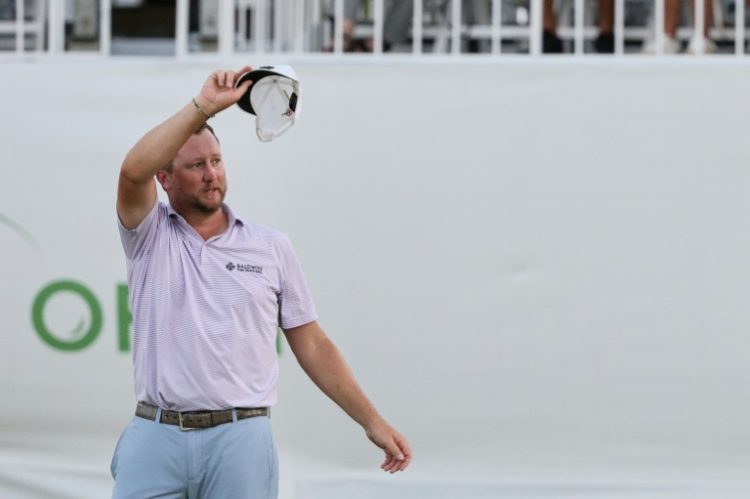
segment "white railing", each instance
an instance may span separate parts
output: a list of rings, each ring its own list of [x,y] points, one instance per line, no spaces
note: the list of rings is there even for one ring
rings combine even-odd
[[[737,0],[735,4],[735,55],[743,55],[745,52],[745,28],[744,24],[745,16],[745,2],[741,0]]]
[[[332,50],[327,55],[338,56],[344,54],[344,0],[332,0],[333,30],[327,29],[322,0],[218,0],[218,33],[216,46],[219,54],[229,56],[238,52],[307,54],[321,51],[323,33],[329,33]],[[411,25],[412,42],[411,55],[420,56],[424,53],[425,36],[434,40],[433,46],[446,49],[450,42],[449,54],[456,56],[462,54],[462,43],[467,37],[489,41],[491,55],[502,55],[502,39],[526,39],[531,57],[542,55],[542,0],[529,0],[528,26],[503,25],[501,15],[502,0],[487,0],[491,12],[487,24],[467,26],[462,22],[462,0],[449,0],[443,14],[446,22],[439,26],[424,26],[425,0],[401,0],[413,2],[414,13]],[[12,21],[0,21],[0,35],[15,34],[15,53],[27,53],[26,35],[35,36],[35,51],[56,54],[65,53],[65,0],[37,0],[34,18],[27,21],[25,0],[15,0],[16,18]],[[587,0],[573,0],[574,15],[572,29],[564,27],[559,30],[562,36],[573,40],[574,56],[583,56],[585,41],[597,32],[594,28],[583,24]],[[192,55],[189,42],[189,0],[176,0],[175,54],[179,59]],[[642,36],[644,28],[625,28],[625,0],[615,0],[615,56],[624,55],[626,37]],[[385,0],[369,0],[372,11],[372,26],[369,32],[372,40],[373,55],[380,56],[384,47]],[[111,52],[111,0],[99,0],[98,52],[108,56]],[[728,41],[734,41],[734,55],[745,56],[745,0],[737,0],[735,5],[734,34]],[[663,54],[665,0],[654,0],[653,36],[657,55]],[[693,32],[703,33],[705,2],[710,0],[694,0]],[[253,19],[250,39],[245,38],[245,28],[250,11]],[[718,34],[731,33],[722,27]],[[703,37],[697,37],[698,45],[703,43]]]

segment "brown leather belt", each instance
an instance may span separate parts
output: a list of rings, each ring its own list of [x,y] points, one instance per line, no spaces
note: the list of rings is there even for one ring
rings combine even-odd
[[[262,416],[268,416],[270,412],[268,408],[264,407],[262,408],[240,408],[224,410],[210,411],[196,411],[182,412],[167,410],[161,410],[160,423],[180,426],[181,430],[188,430],[203,429],[213,427],[233,421],[233,411],[236,412],[237,421],[253,417]],[[154,421],[156,419],[157,407],[139,401],[136,409],[135,416]]]

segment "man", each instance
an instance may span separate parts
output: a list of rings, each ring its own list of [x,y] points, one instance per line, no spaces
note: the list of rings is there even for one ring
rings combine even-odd
[[[614,25],[614,0],[598,0],[598,34],[594,41],[594,46],[597,53],[607,54],[615,52]],[[555,54],[564,52],[563,43],[557,34],[557,17],[555,13],[555,0],[544,0],[543,5],[543,30],[542,49],[543,53],[550,53]]]
[[[394,48],[407,43],[412,25],[414,3],[410,0],[386,0],[384,5],[383,42],[383,52],[389,52]],[[344,45],[343,50],[347,52],[373,52],[373,39],[354,39],[354,33],[358,11],[366,6],[364,0],[345,0],[343,6],[343,24],[342,28]],[[463,22],[470,24],[480,23],[482,19],[489,19],[488,5],[482,0],[464,0],[463,7],[465,12]],[[447,9],[447,5],[424,5],[425,10],[431,8],[430,16],[440,16],[449,15],[443,9]],[[328,50],[333,50],[332,45]]]
[[[386,452],[382,468],[391,473],[406,469],[413,455],[406,440],[378,414],[361,390],[336,347],[319,326],[310,293],[292,247],[284,234],[239,218],[223,203],[227,185],[219,142],[205,121],[238,101],[252,82],[234,86],[247,67],[237,71],[216,70],[207,78],[199,94],[174,115],[142,137],[128,153],[121,167],[117,200],[120,231],[127,262],[133,319],[134,377],[138,403],[136,414],[119,439],[113,458],[114,498],[177,498],[248,499],[276,497],[278,481],[277,462],[268,420],[268,408],[275,403],[278,366],[275,348],[276,330],[281,327],[296,358],[313,382],[366,430],[367,437]],[[169,206],[157,201],[155,176],[168,196]]]
[[[662,43],[662,50],[664,54],[677,54],[682,52],[682,44],[677,35],[682,13],[682,0],[665,0],[664,7],[664,21]],[[713,4],[712,0],[705,0],[704,5],[704,24],[702,32],[694,31],[684,53],[695,55],[716,53],[718,49],[717,45],[710,37],[710,32],[713,21]],[[647,54],[655,54],[657,50],[657,43],[655,35],[652,31],[643,44],[642,53]],[[690,1],[690,12],[694,15],[695,10],[694,1]]]

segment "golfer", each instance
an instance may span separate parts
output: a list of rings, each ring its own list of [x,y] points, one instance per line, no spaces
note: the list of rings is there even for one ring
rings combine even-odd
[[[137,401],[136,414],[122,433],[112,458],[113,498],[156,498],[255,499],[276,498],[278,485],[277,458],[270,427],[270,409],[277,400],[278,361],[275,348],[277,331],[280,326],[298,362],[318,387],[364,428],[367,437],[386,453],[381,468],[389,473],[405,470],[413,456],[407,440],[380,416],[358,385],[341,354],[318,323],[311,294],[289,239],[282,232],[254,223],[231,210],[224,202],[227,182],[220,144],[207,120],[237,102],[253,83],[249,80],[234,88],[238,77],[252,68],[246,67],[238,71],[218,70],[209,75],[198,95],[168,119],[144,135],[125,156],[120,172],[117,200],[119,227],[126,260],[132,314],[134,377]],[[169,205],[157,201],[157,180],[169,198]]]

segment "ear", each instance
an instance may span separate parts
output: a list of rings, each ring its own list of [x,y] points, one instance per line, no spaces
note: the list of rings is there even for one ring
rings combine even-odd
[[[171,175],[164,170],[159,170],[156,174],[156,178],[161,185],[164,191],[167,192],[169,191],[171,182],[170,183],[170,179]]]

